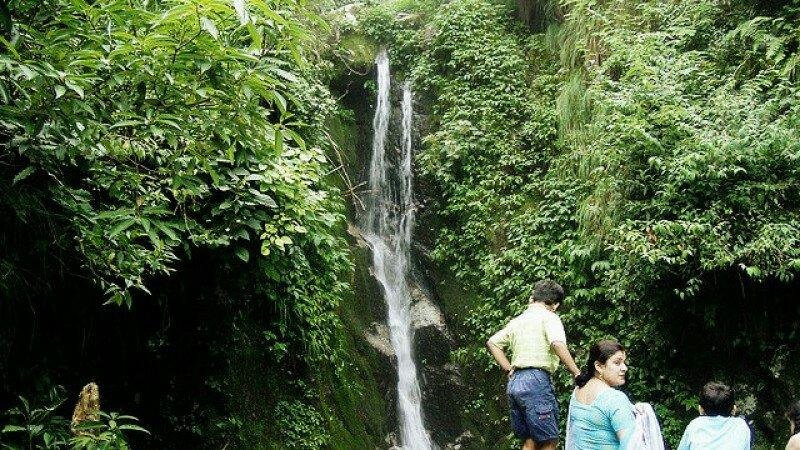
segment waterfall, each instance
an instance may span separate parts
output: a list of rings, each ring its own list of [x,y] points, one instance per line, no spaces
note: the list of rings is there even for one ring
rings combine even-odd
[[[374,131],[372,156],[369,179],[370,195],[367,204],[365,238],[372,250],[374,275],[383,287],[387,309],[391,343],[397,360],[398,382],[398,403],[402,448],[410,450],[430,450],[433,445],[424,427],[421,408],[421,396],[416,367],[412,353],[412,332],[410,312],[411,299],[407,282],[411,236],[414,219],[411,162],[412,93],[408,84],[404,84],[402,107],[402,154],[398,161],[392,162],[386,152],[386,139],[391,111],[389,101],[390,79],[389,65],[387,53],[383,49],[376,59],[378,74],[378,95],[373,125]]]

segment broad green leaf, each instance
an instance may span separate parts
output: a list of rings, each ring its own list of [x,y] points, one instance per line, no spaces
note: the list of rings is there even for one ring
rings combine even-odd
[[[273,67],[272,71],[283,78],[291,82],[298,82],[299,78],[294,74],[285,70],[281,69],[277,67]]]
[[[138,126],[144,124],[144,122],[139,120],[124,120],[115,123],[108,128],[112,129],[124,127],[129,127]]]
[[[279,92],[275,91],[270,91],[270,95],[272,98],[276,103],[281,113],[285,113],[287,108],[287,104],[286,100]]]
[[[135,219],[129,219],[119,223],[113,227],[109,233],[109,238],[114,238],[115,236],[131,227],[136,221]]]
[[[13,58],[17,60],[21,59],[19,54],[16,50],[14,45],[10,42],[3,36],[0,36],[0,42],[5,50],[9,51],[9,52]]]
[[[101,220],[105,219],[125,217],[130,217],[133,213],[133,209],[129,208],[121,208],[102,212],[97,214],[96,218]]]
[[[296,132],[290,128],[285,128],[285,131],[290,139],[297,143],[301,150],[305,151],[307,149],[306,146],[305,140]]]
[[[249,34],[251,39],[251,44],[250,46],[251,50],[258,50],[262,48],[263,42],[263,36],[258,27],[250,20],[246,25]]]
[[[174,241],[178,241],[179,237],[167,223],[160,221],[153,221],[158,229],[172,240]]]
[[[37,76],[36,75],[28,66],[24,64],[20,64],[17,68],[27,80],[31,80],[35,78]]]
[[[84,98],[84,92],[83,88],[73,82],[69,80],[65,80],[65,83],[66,87],[72,90],[82,99]]]
[[[137,431],[142,432],[148,434],[150,434],[150,432],[144,428],[140,426],[133,424],[125,424],[118,426],[118,429],[123,430]]]
[[[21,171],[15,176],[14,177],[12,181],[12,185],[14,185],[30,176],[35,170],[35,168],[31,166],[27,167]]]
[[[283,153],[283,135],[281,130],[280,129],[276,129],[275,131],[275,135],[274,144],[276,152],[279,154]]]

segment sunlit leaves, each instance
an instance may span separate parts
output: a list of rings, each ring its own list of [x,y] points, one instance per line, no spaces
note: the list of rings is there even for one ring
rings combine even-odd
[[[315,131],[332,103],[305,66],[305,49],[300,46],[306,33],[291,12],[300,6],[267,1],[173,0],[151,4],[112,0],[92,2],[64,1],[43,8],[27,23],[21,23],[19,40],[0,58],[4,133],[16,136],[9,151],[24,154],[31,164],[20,168],[14,182],[22,185],[38,168],[50,176],[53,197],[71,217],[79,251],[113,303],[131,302],[131,289],[147,291],[147,279],[157,274],[169,275],[186,245],[231,248],[231,252],[246,264],[257,251],[249,241],[261,239],[266,225],[277,228],[258,244],[264,255],[274,252],[293,256],[307,250],[324,259],[330,255],[331,272],[341,269],[343,260],[317,244],[329,241],[333,223],[327,219],[337,202],[323,182],[326,160],[319,157],[319,136]]]

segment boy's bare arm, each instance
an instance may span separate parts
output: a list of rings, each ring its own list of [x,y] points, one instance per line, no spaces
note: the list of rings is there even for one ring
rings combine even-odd
[[[569,372],[576,378],[580,373],[580,369],[578,368],[565,343],[560,341],[556,341],[550,344],[555,353],[564,364]]]
[[[504,371],[509,372],[513,369],[510,363],[503,350],[496,345],[490,341],[487,341],[487,347],[494,358]]]

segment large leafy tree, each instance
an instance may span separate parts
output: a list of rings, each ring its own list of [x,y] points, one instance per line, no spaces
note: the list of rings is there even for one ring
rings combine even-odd
[[[67,223],[65,236],[72,241],[91,277],[103,286],[111,302],[130,302],[132,289],[146,291],[148,277],[172,273],[176,259],[198,246],[230,248],[245,262],[256,253],[274,262],[273,278],[294,284],[278,267],[300,267],[317,258],[323,273],[333,273],[344,267],[339,245],[330,232],[340,215],[328,187],[323,182],[325,159],[317,128],[332,105],[311,70],[304,47],[307,29],[297,20],[299,6],[293,1],[253,1],[183,0],[148,2],[112,0],[80,1],[13,1],[8,4],[9,17],[0,54],[0,134],[4,192],[9,196],[24,190],[44,190],[45,203],[15,202],[13,208],[21,219],[33,208],[47,207]]]
[[[179,401],[161,403],[159,412],[179,423],[190,419],[193,432],[207,432],[218,416],[241,414],[236,395],[250,387],[230,380],[242,371],[303,380],[309,361],[340,367],[337,310],[349,264],[340,231],[343,203],[328,177],[331,173],[324,151],[330,143],[321,125],[336,106],[321,81],[312,28],[318,23],[314,12],[295,0],[98,0],[13,1],[4,4],[0,44],[0,237],[0,297],[6,311],[30,298],[31,309],[62,311],[71,308],[102,316],[89,304],[99,297],[90,290],[77,299],[57,288],[84,278],[102,288],[107,302],[130,305],[142,298],[163,304],[165,297],[186,311],[171,312],[176,323],[197,311],[203,330],[166,325],[146,344],[157,352],[155,374],[172,349],[185,348],[185,337],[166,334],[179,330],[205,340],[195,384],[219,396],[204,400],[202,411],[188,414]],[[5,359],[20,346],[19,332],[26,325],[13,323],[0,339]],[[50,365],[32,369],[38,383],[48,383]],[[128,337],[119,352],[142,347],[139,338]],[[217,291],[199,294],[190,287],[191,299],[183,298],[190,283]],[[322,401],[317,398],[296,411],[313,411]],[[263,399],[263,414],[270,414],[275,399]],[[274,389],[275,395],[294,400],[289,389]],[[130,315],[130,323],[141,323],[141,309]],[[175,380],[155,379],[149,387],[157,392],[159,384]],[[248,423],[249,436],[262,433],[258,426]],[[240,419],[230,419],[233,431],[244,427]],[[56,384],[74,374],[60,370]],[[197,266],[211,262],[220,266],[198,271]],[[97,317],[86,317],[84,332]],[[65,342],[58,351],[73,351]],[[255,368],[240,361],[257,360]],[[38,303],[53,300],[51,309]],[[31,315],[32,323],[47,314]],[[114,378],[109,384],[130,382]],[[306,427],[299,419],[290,424]]]

